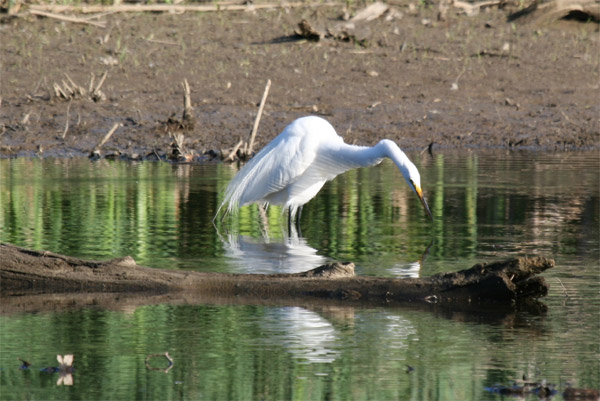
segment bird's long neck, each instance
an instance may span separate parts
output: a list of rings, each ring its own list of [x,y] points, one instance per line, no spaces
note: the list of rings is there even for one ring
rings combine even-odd
[[[384,157],[390,158],[402,172],[405,168],[407,157],[393,141],[384,139],[374,146],[370,147],[350,145],[344,144],[339,150],[339,156],[350,164],[350,167],[368,167],[380,163]]]
[[[385,139],[378,143],[375,147],[381,148],[381,152],[387,157],[391,159],[402,173],[408,181],[407,172],[407,166],[412,164],[412,163],[405,154],[398,146],[395,142]]]

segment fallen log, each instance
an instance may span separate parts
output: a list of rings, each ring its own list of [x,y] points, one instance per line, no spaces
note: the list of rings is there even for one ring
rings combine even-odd
[[[48,252],[31,250],[7,244],[0,244],[0,297],[4,298],[21,295],[79,293],[95,293],[184,294],[278,301],[321,299],[340,301],[349,303],[382,304],[418,303],[445,304],[497,303],[512,304],[545,296],[549,290],[545,280],[536,274],[554,266],[554,261],[542,257],[520,258],[485,264],[478,264],[469,269],[417,279],[404,279],[358,276],[354,275],[354,263],[334,263],[301,273],[268,275],[213,273],[156,269],[140,266],[130,257],[119,258],[106,261],[90,261]]]

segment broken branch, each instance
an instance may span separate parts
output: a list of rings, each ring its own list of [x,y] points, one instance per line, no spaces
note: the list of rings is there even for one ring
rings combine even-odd
[[[250,136],[248,148],[245,156],[250,156],[252,152],[255,139],[260,121],[266,101],[269,91],[271,85],[271,81],[272,80],[268,79],[265,88],[259,107],[257,114],[252,131]]]
[[[43,11],[38,9],[33,8],[29,10],[31,14],[49,18],[56,19],[62,21],[82,24],[86,24],[96,26],[102,28],[106,28],[106,23],[93,21],[86,19],[82,19],[75,17],[66,16],[50,12]]]
[[[293,2],[288,3],[283,2],[280,3],[240,4],[219,3],[202,5],[149,4],[143,4],[134,5],[124,4],[108,6],[100,5],[90,5],[82,6],[62,5],[42,4],[30,6],[30,12],[48,12],[59,13],[63,12],[94,13],[153,12],[167,12],[182,13],[187,11],[195,12],[240,11],[264,9],[289,8],[327,6],[339,6],[343,4],[339,3],[317,3]]]
[[[65,139],[66,136],[69,128],[69,113],[72,100],[70,100],[67,106],[66,115],[66,121],[65,128],[62,134],[61,138],[64,139]]]
[[[118,128],[122,126],[122,124],[120,123],[115,123],[113,126],[97,145],[92,153],[98,153],[100,149],[111,137]]]

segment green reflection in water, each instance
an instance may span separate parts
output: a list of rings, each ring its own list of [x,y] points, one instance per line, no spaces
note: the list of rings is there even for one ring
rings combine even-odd
[[[485,393],[484,387],[499,383],[509,383],[522,377],[544,378],[553,383],[572,378],[579,386],[598,387],[597,353],[583,345],[570,346],[559,334],[557,323],[537,320],[532,316],[514,314],[490,324],[470,320],[468,315],[454,314],[454,320],[440,314],[417,310],[333,308],[311,310],[297,307],[277,308],[246,306],[179,306],[157,305],[122,311],[88,310],[0,318],[2,345],[0,386],[4,399],[74,399],[209,399],[214,400],[283,399],[313,400],[328,399],[470,400],[497,399]],[[55,352],[68,352],[76,354],[73,388],[56,386],[58,375],[38,371],[42,367],[55,365]],[[168,350],[176,364],[168,373],[147,370],[144,365],[145,355]],[[18,370],[17,356],[30,361],[35,365],[27,371]],[[561,346],[567,346],[571,352],[561,352]],[[407,364],[415,369],[407,374]]]
[[[201,166],[78,160],[0,160],[0,240],[23,246],[96,259],[130,255],[143,265],[216,271],[278,271],[292,265],[302,268],[330,258],[357,261],[360,273],[380,275],[427,275],[515,255],[542,254],[557,258],[557,268],[545,275],[550,285],[547,317],[518,312],[498,317],[445,312],[437,309],[283,308],[257,306],[175,305],[138,306],[116,299],[114,310],[91,309],[0,316],[0,394],[2,399],[389,399],[433,400],[498,399],[483,387],[527,377],[557,383],[569,381],[580,387],[599,388],[599,318],[599,154],[447,154],[412,156],[421,170],[423,186],[436,220],[428,223],[419,203],[390,162],[371,169],[354,170],[329,183],[304,209],[302,225],[306,239],[285,240],[285,218],[276,207],[268,210],[269,242],[263,238],[258,210],[252,206],[218,224],[224,243],[211,223],[223,189],[236,170],[230,165]],[[56,386],[57,376],[38,371],[40,367],[55,366],[58,354],[75,353],[74,387]],[[168,351],[176,362],[169,374],[148,370],[144,366],[145,355]],[[35,363],[33,370],[19,371],[17,356]],[[432,241],[423,263],[416,263]],[[406,374],[406,364],[416,369]]]
[[[593,260],[598,259],[598,154],[528,154],[490,155],[463,154],[413,155],[421,171],[423,186],[435,217],[433,223],[427,220],[416,197],[407,187],[391,162],[374,168],[352,170],[326,185],[316,198],[305,207],[302,224],[306,247],[326,258],[356,261],[363,273],[385,275],[393,266],[419,261],[430,243],[424,275],[455,268],[456,260],[466,266],[477,260],[536,253],[560,258],[564,255]],[[267,242],[257,206],[245,207],[236,215],[217,222],[218,232],[212,222],[224,188],[235,173],[235,167],[223,164],[198,166],[157,163],[125,163],[106,161],[91,162],[83,159],[63,160],[19,160],[0,160],[0,240],[28,247],[96,259],[130,255],[140,263],[157,267],[226,271],[231,259],[230,240],[238,236],[244,241],[284,243],[286,235],[286,215],[277,207],[268,208]]]

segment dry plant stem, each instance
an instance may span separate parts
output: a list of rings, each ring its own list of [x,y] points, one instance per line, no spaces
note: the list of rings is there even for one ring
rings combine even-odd
[[[34,15],[55,19],[62,21],[75,23],[86,24],[96,26],[104,29],[107,25],[103,22],[99,22],[82,19],[74,17],[65,16],[58,14],[44,11],[40,10],[30,9],[29,12]]]
[[[146,39],[147,42],[162,44],[169,45],[177,46],[181,46],[181,44],[173,42],[161,40],[151,39]]]
[[[242,146],[243,142],[243,140],[240,140],[234,147],[224,160],[226,161],[233,160],[234,157],[239,148]]]
[[[123,125],[120,123],[115,123],[108,133],[105,135],[95,148],[96,151],[100,149],[110,138],[119,127]]]
[[[109,12],[104,12],[92,15],[85,18],[81,18],[83,19],[81,20],[88,21],[101,18],[115,13],[114,11],[107,11]],[[110,34],[110,31],[109,32]]]
[[[76,89],[80,92],[80,94],[84,95],[85,90],[74,82],[69,75],[65,73],[65,75],[69,82],[72,87]]]
[[[69,126],[69,113],[72,100],[70,100],[67,106],[66,117],[66,121],[65,128],[62,134],[62,139],[66,139],[65,138],[68,132]]]
[[[266,101],[271,84],[271,80],[268,79],[261,101],[251,134],[247,151],[245,155],[250,155],[252,152],[255,139],[260,121]]]
[[[184,93],[184,108],[186,113],[187,111],[192,109],[191,102],[191,93],[189,85],[187,81],[187,79],[184,79],[183,85]]]
[[[462,9],[466,14],[468,16],[476,15],[482,8],[498,6],[503,2],[499,0],[494,0],[486,1],[471,3],[466,2],[457,0],[452,3],[454,7]]]
[[[123,5],[105,6],[101,5],[83,6],[40,4],[42,5],[30,5],[30,12],[51,12],[56,13],[67,12],[90,13],[111,13],[134,12],[184,12],[188,11],[195,12],[239,11],[264,9],[285,8],[332,6],[342,6],[342,3],[318,3],[310,4],[302,2],[293,2],[287,3],[284,2],[280,3],[244,4],[227,4],[219,3],[204,5],[178,5],[158,4],[136,5]],[[89,21],[81,20],[84,23]]]
[[[108,72],[109,71],[105,71],[100,80],[98,84],[94,90],[93,93],[98,93],[104,82],[107,76]]]
[[[89,86],[89,90],[87,91],[91,94],[94,88],[95,75],[92,71]]]
[[[68,99],[68,97],[67,95],[57,83],[54,83],[53,85],[54,93],[56,97],[62,97],[66,99]]]
[[[184,91],[184,104],[183,121],[188,124],[192,124],[193,114],[193,108],[191,102],[191,91],[186,78],[182,84]]]

